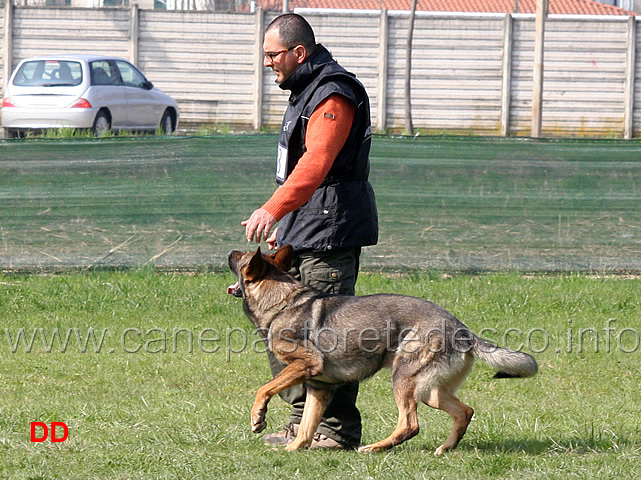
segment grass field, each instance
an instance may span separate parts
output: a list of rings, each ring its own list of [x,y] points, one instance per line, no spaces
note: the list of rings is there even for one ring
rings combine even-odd
[[[502,346],[525,349],[538,359],[541,374],[528,380],[493,380],[491,368],[478,363],[459,394],[477,413],[458,450],[436,459],[432,454],[450,429],[449,418],[424,406],[419,411],[422,433],[402,446],[381,454],[311,451],[292,454],[267,449],[249,429],[249,413],[257,387],[271,378],[263,348],[243,314],[239,300],[225,294],[232,277],[224,268],[226,251],[246,245],[239,223],[273,191],[275,135],[0,141],[0,359],[0,478],[17,479],[320,479],[340,477],[370,479],[610,479],[637,478],[641,454],[641,419],[638,413],[641,338],[641,183],[641,144],[637,141],[563,141],[450,137],[408,138],[376,137],[373,142],[371,179],[377,194],[381,231],[379,245],[365,249],[358,293],[393,292],[424,297],[445,306],[477,333]],[[396,412],[387,371],[363,384],[358,404],[363,414],[365,444],[386,437],[396,425]],[[30,442],[30,422],[66,422],[70,437],[64,442]],[[269,432],[287,423],[288,407],[275,398],[268,414]]]
[[[363,265],[367,268],[432,268],[453,271],[486,271],[490,270],[610,272],[641,271],[641,183],[641,141],[545,140],[449,137],[407,138],[377,137],[373,139],[371,180],[376,192],[381,227],[379,244],[365,251]],[[54,270],[151,265],[167,269],[185,268],[194,269],[221,268],[227,251],[243,243],[242,220],[267,199],[276,186],[273,179],[277,138],[273,135],[229,136],[205,137],[149,137],[16,141],[0,141],[0,270]]]
[[[403,445],[383,454],[364,455],[353,452],[306,451],[292,454],[269,450],[249,428],[249,413],[256,388],[270,378],[267,361],[241,309],[240,301],[224,293],[233,276],[227,273],[188,275],[160,274],[144,269],[128,272],[101,272],[47,276],[0,276],[0,479],[179,479],[196,478],[245,479],[320,478],[405,479],[606,479],[637,478],[641,452],[641,419],[638,412],[640,366],[641,282],[640,278],[604,277],[565,274],[525,276],[514,273],[455,275],[425,272],[396,275],[364,274],[359,281],[358,293],[392,292],[423,296],[447,307],[474,330],[504,346],[522,347],[536,356],[541,372],[534,379],[494,380],[492,369],[478,362],[459,394],[477,413],[459,448],[437,459],[431,455],[451,427],[446,414],[420,407],[421,434]],[[364,443],[387,436],[396,423],[396,412],[386,371],[362,385],[358,403],[364,418]],[[70,437],[64,442],[30,443],[30,422],[66,422]],[[273,399],[268,416],[270,431],[287,422],[288,409],[280,399]]]

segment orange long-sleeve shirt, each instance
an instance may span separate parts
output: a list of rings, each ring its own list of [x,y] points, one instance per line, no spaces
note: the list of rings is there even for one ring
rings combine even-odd
[[[346,142],[354,120],[357,108],[350,100],[340,94],[333,94],[318,105],[310,117],[305,138],[306,152],[302,155],[294,169],[283,184],[262,207],[278,220],[287,214],[299,208],[309,200],[316,189],[321,185],[331,168],[335,159]]]

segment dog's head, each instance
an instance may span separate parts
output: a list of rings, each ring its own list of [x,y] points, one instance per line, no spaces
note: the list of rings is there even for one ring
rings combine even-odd
[[[290,269],[293,255],[293,249],[290,245],[286,245],[273,254],[261,254],[260,246],[255,252],[249,252],[245,253],[237,250],[230,251],[228,255],[228,264],[233,273],[237,276],[238,280],[235,284],[228,287],[228,293],[240,298],[244,298],[247,290],[247,286],[257,282],[275,273],[281,273],[286,272]]]

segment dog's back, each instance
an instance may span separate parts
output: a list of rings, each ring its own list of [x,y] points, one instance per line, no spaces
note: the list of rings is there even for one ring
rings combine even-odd
[[[295,328],[300,330],[299,338],[304,339],[306,347],[316,349],[322,356],[324,365],[322,377],[324,382],[343,383],[362,380],[374,374],[384,366],[392,367],[394,359],[419,366],[435,361],[435,366],[442,364],[453,370],[452,375],[458,376],[456,365],[464,369],[471,355],[478,358],[495,368],[505,376],[524,377],[534,375],[537,370],[536,362],[530,355],[497,347],[479,338],[453,315],[441,306],[420,298],[391,294],[380,294],[357,297],[320,294],[308,287],[300,286],[297,300],[282,311],[281,320],[272,324],[272,331]],[[450,376],[444,369],[436,377]]]

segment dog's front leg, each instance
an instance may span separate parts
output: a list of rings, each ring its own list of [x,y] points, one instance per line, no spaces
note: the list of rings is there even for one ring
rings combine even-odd
[[[265,418],[267,410],[267,405],[271,398],[286,389],[302,383],[308,379],[315,371],[310,369],[309,363],[303,360],[295,360],[284,368],[277,376],[260,388],[257,393],[254,405],[251,412],[251,426],[252,432],[257,433],[261,432],[266,426]]]
[[[332,394],[331,390],[321,390],[309,387],[308,386],[305,405],[301,421],[296,438],[286,448],[287,451],[295,451],[300,449],[309,447],[312,443],[313,437],[320,422],[328,401]]]

